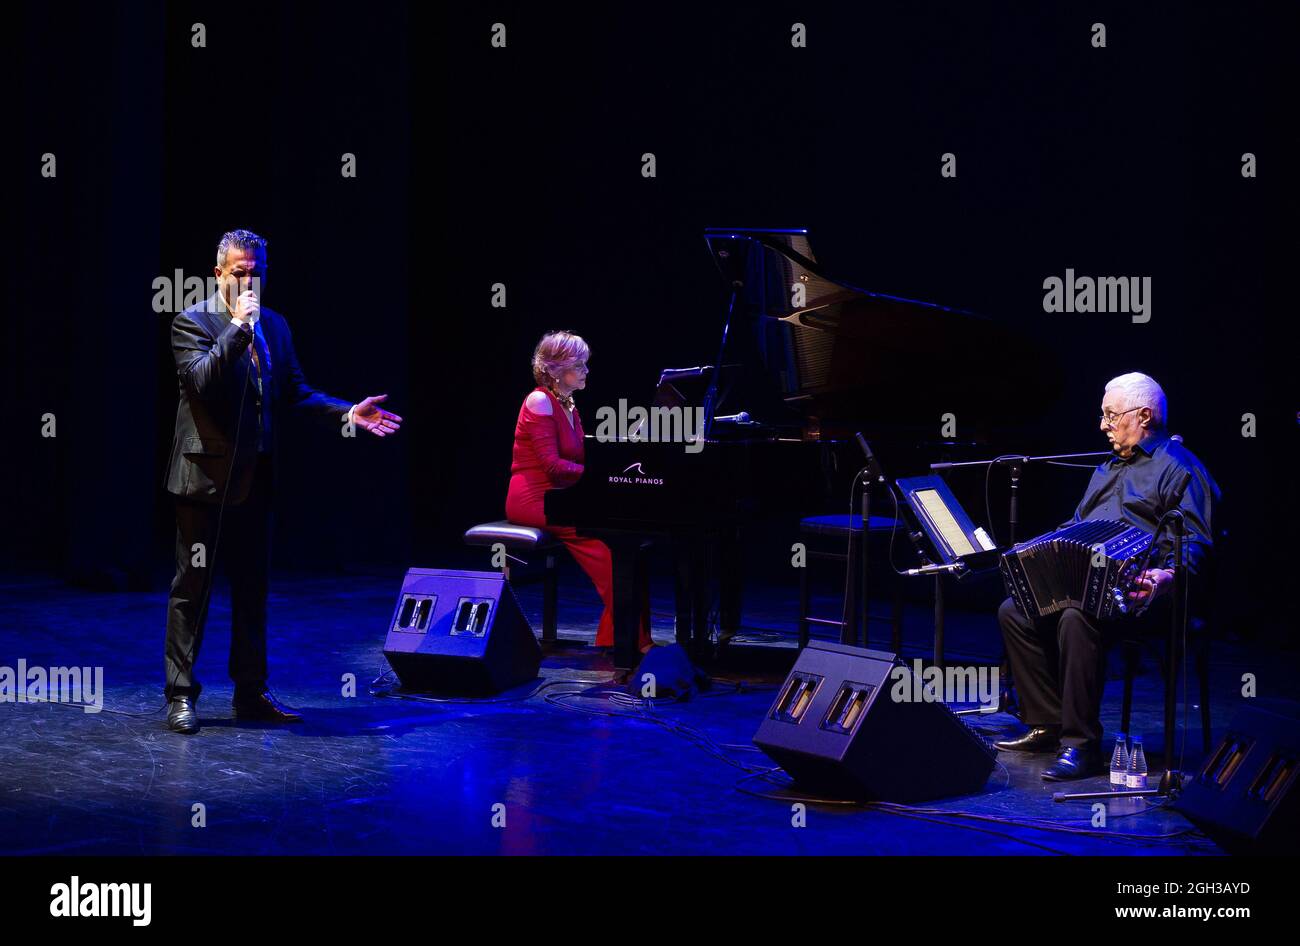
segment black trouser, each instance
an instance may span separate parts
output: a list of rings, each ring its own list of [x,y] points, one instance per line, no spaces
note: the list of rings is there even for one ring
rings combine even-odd
[[[1103,735],[1100,714],[1106,674],[1106,650],[1123,634],[1146,634],[1169,619],[1164,600],[1156,603],[1143,616],[1111,621],[1097,620],[1074,608],[1034,621],[1022,615],[1008,597],[999,608],[998,617],[1014,683],[1020,700],[1022,720],[1029,726],[1060,726],[1062,746],[1100,745]]]
[[[218,505],[177,498],[176,574],[169,593],[165,653],[166,699],[185,694],[197,698],[202,687],[193,671],[202,642],[208,601],[215,567],[221,567],[230,580],[232,616],[229,673],[238,693],[260,691],[266,683],[266,621],[271,524],[272,455],[261,453],[248,497],[237,505],[227,504],[222,514]],[[196,544],[201,544],[206,558],[197,560]]]

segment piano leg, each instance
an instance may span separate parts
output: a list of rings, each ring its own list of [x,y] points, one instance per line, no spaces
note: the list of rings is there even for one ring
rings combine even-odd
[[[614,637],[614,663],[616,668],[629,670],[636,667],[641,657],[638,644],[641,603],[646,592],[645,565],[642,550],[644,538],[638,535],[605,534],[600,536],[610,549],[612,560]]]
[[[723,639],[729,639],[739,633],[741,623],[744,559],[741,538],[738,527],[727,527],[720,537],[719,556],[720,608],[719,615],[720,631]]]
[[[709,633],[708,620],[711,597],[711,576],[709,566],[709,545],[705,536],[693,536],[691,546],[692,590],[691,599],[693,639],[689,651],[696,660],[707,654],[709,647]]]
[[[699,533],[678,533],[673,536],[673,549],[675,585],[676,641],[694,658],[706,657],[710,648],[708,618],[711,599],[711,578],[709,564],[710,543],[707,536]]]
[[[693,635],[693,611],[694,605],[692,593],[693,550],[686,538],[674,537],[673,544],[675,623],[675,642],[690,653],[692,647]]]

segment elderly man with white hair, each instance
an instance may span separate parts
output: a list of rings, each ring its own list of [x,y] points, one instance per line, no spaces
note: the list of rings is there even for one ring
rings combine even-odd
[[[999,609],[998,618],[1028,731],[1019,737],[995,743],[1002,750],[1033,752],[1057,751],[1057,759],[1043,771],[1042,778],[1051,781],[1085,778],[1104,772],[1100,711],[1105,679],[1106,647],[1113,640],[1117,622],[1099,621],[1072,607],[1048,618],[1033,620],[1020,613],[1009,597]],[[1153,378],[1135,371],[1115,378],[1105,386],[1100,425],[1115,453],[1096,469],[1070,523],[1094,519],[1122,520],[1153,533],[1163,514],[1177,503],[1185,521],[1184,561],[1191,574],[1203,573],[1211,546],[1210,515],[1219,490],[1201,462],[1166,430],[1166,396]],[[1144,572],[1132,598],[1149,608],[1139,620],[1158,620],[1173,582],[1175,563],[1171,539],[1164,532],[1153,559],[1161,565]],[[1177,494],[1184,481],[1188,483],[1181,497]]]

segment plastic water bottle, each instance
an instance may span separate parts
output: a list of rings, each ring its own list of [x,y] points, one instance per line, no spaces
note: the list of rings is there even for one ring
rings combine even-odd
[[[1127,750],[1126,734],[1118,734],[1110,765],[1110,782],[1112,791],[1121,791],[1127,787],[1127,776],[1129,765],[1129,754]]]
[[[1142,740],[1135,736],[1132,741],[1132,749],[1127,770],[1126,787],[1130,790],[1143,790],[1147,788],[1147,779],[1148,769],[1143,748]]]

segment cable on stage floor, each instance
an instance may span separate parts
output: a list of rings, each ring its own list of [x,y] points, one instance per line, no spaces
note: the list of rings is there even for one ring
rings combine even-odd
[[[148,718],[156,716],[169,705],[165,702],[152,711],[146,712],[128,712],[100,707],[93,715],[102,713],[129,718]],[[24,702],[29,703],[37,703],[74,708],[85,712],[85,707],[92,704],[81,702],[69,702],[39,698],[25,697]]]
[[[877,811],[951,827],[989,834],[1059,855],[1070,853],[1019,836],[963,822],[974,821],[1007,827],[1090,837],[1128,844],[1160,844],[1184,849],[1192,845],[1178,843],[1179,839],[1203,843],[1204,837],[1195,827],[1159,834],[1110,831],[1051,819],[1010,818],[965,810],[908,805],[892,802],[821,798],[789,790],[794,781],[775,777],[781,768],[753,765],[731,757],[727,751],[761,751],[757,747],[737,744],[720,744],[703,731],[652,713],[657,702],[674,703],[681,701],[637,697],[621,689],[610,688],[599,682],[583,687],[584,681],[567,678],[544,681],[524,695],[502,699],[466,699],[434,698],[374,689],[392,670],[379,675],[371,685],[374,696],[394,696],[419,702],[442,703],[493,703],[520,702],[562,683],[580,688],[543,694],[544,702],[563,710],[601,717],[622,717],[648,722],[684,739],[719,761],[744,773],[733,786],[739,792],[767,800]],[[783,792],[757,792],[742,784],[758,778],[766,780]],[[1113,815],[1115,819],[1138,816],[1167,807],[1168,803],[1148,804],[1143,810]],[[734,689],[709,695],[734,695],[754,691],[741,681],[718,681],[729,683]],[[574,704],[573,698],[595,701],[617,708],[601,708]],[[1010,784],[1010,773],[999,761],[998,765],[1005,777],[1004,788]]]
[[[589,687],[588,690],[549,694],[545,698],[547,702],[567,710],[605,717],[630,717],[654,723],[671,732],[687,739],[719,760],[746,773],[733,786],[741,792],[765,799],[873,810],[996,835],[1058,854],[1068,853],[1013,835],[961,823],[964,819],[1011,827],[1092,837],[1126,843],[1161,843],[1203,836],[1197,829],[1191,828],[1160,834],[1146,834],[1108,831],[1049,819],[1015,819],[964,810],[905,805],[901,803],[820,798],[796,793],[776,794],[755,792],[742,786],[742,782],[761,777],[779,787],[786,788],[794,783],[772,778],[781,768],[752,766],[732,758],[706,733],[673,721],[651,716],[644,710],[653,708],[653,701],[633,697],[621,690],[612,691]],[[629,712],[597,709],[572,705],[564,698],[573,696],[599,699],[625,706],[638,707],[640,711]],[[1135,816],[1164,808],[1166,804],[1151,804],[1141,811],[1117,815],[1116,818]],[[1010,784],[1010,773],[999,763],[1006,779],[1003,788]],[[750,748],[727,744],[725,748]]]
[[[415,702],[438,704],[464,704],[475,705],[525,702],[550,687],[555,685],[581,683],[585,681],[562,678],[544,681],[539,680],[535,686],[525,693],[504,698],[488,697],[436,697],[419,694],[402,692],[396,685],[384,688],[380,686],[385,677],[392,673],[391,669],[383,672],[371,682],[368,689],[369,695],[381,698],[395,698]]]
[[[781,781],[771,777],[781,769],[777,767],[748,775],[737,781],[735,788],[743,793],[770,800],[845,807],[852,807],[918,817],[956,827],[973,827],[950,819],[966,819],[1028,829],[1093,837],[1127,843],[1171,842],[1184,837],[1200,843],[1204,837],[1198,829],[1191,827],[1174,832],[1151,834],[1111,831],[1089,827],[1048,819],[1024,818],[1009,818],[964,810],[909,805],[882,801],[853,801],[821,798],[796,792],[778,794],[758,792],[742,787],[741,783],[755,777],[762,777],[780,788],[789,788],[794,782],[787,777]],[[1168,802],[1149,805],[1141,811],[1122,813],[1111,817],[1116,819],[1144,814],[1167,807]]]

